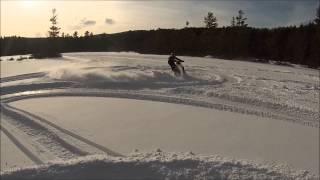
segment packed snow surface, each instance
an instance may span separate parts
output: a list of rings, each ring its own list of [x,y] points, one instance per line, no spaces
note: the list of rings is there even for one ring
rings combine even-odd
[[[28,157],[24,155],[22,151],[15,147],[16,146],[8,137],[8,136],[1,131],[0,133],[1,141],[1,170],[5,169],[16,168],[18,167],[18,163],[21,166],[28,166],[33,165],[33,162]]]
[[[280,180],[289,179],[316,179],[317,177],[309,174],[305,171],[291,171],[288,167],[276,165],[263,165],[241,160],[230,159],[219,156],[195,156],[192,152],[184,153],[171,153],[163,152],[159,149],[149,153],[142,153],[136,152],[124,157],[114,157],[97,155],[80,158],[64,162],[54,162],[46,165],[21,169],[17,169],[13,171],[9,171],[2,174],[2,179],[15,179],[23,177],[29,177],[33,179],[65,179],[66,177],[74,179],[179,179],[183,180],[206,179],[274,179]]]
[[[249,159],[262,163],[267,162],[287,163],[298,169],[308,169],[314,172],[318,171],[319,148],[318,137],[319,133],[318,129],[285,121],[280,121],[269,118],[265,118],[231,112],[220,111],[206,108],[151,101],[113,98],[89,97],[49,97],[23,100],[10,103],[14,107],[37,115],[61,127],[71,130],[81,136],[92,140],[121,154],[129,154],[133,149],[138,149],[143,152],[149,152],[157,148],[170,152],[186,152],[191,151],[197,154],[217,154],[225,156]],[[70,112],[71,108],[77,111]]]
[[[69,177],[70,173],[80,172],[79,177],[84,173],[89,176],[95,174],[105,177],[138,178],[148,178],[152,177],[190,179],[260,179],[314,179],[319,173],[318,153],[319,141],[319,71],[295,65],[287,66],[215,59],[214,58],[182,57],[187,73],[184,77],[175,77],[167,64],[168,56],[131,53],[89,53],[67,53],[59,59],[13,61],[6,57],[1,57],[1,142],[6,144],[5,149],[1,148],[1,153],[7,153],[6,158],[1,158],[1,177],[11,178],[22,177]],[[162,102],[154,113],[156,117],[142,111],[139,116],[130,113],[139,112],[138,107],[128,106],[130,100],[118,107],[115,102],[113,109],[128,117],[114,114],[97,106],[98,111],[88,111],[89,100],[82,101],[84,97],[103,99],[102,97],[142,100],[141,109],[148,109],[150,101]],[[93,129],[107,124],[101,119],[110,116],[110,125],[121,125],[121,119],[116,119],[122,117],[123,126],[113,126],[103,133],[103,129]],[[58,102],[61,96],[68,97],[73,96],[78,104],[71,106],[72,101],[61,106]],[[151,136],[141,128],[149,124],[151,128],[156,128],[156,122],[161,128],[154,132],[160,136]],[[212,154],[221,154],[225,157],[249,159],[263,164],[259,165],[249,161],[227,160]],[[170,153],[174,151],[190,151],[197,151],[195,155],[187,156],[183,153]],[[182,113],[170,114],[170,108],[159,113],[166,105]],[[163,148],[167,153],[150,151],[157,146]],[[127,155],[128,151],[137,148],[143,152]],[[210,142],[210,136],[222,134],[224,138],[213,137],[214,143]],[[185,138],[176,133],[179,128],[183,130]],[[269,164],[275,159],[275,164],[288,164],[290,167]],[[35,163],[34,167],[22,168],[22,166]],[[160,132],[171,137],[161,139]],[[303,169],[308,171],[291,170],[292,166],[296,169]],[[92,101],[90,107],[100,104]],[[110,167],[113,171],[105,171],[105,167]],[[183,139],[187,139],[183,149],[182,145]],[[78,112],[79,116],[72,116],[73,112]],[[96,127],[90,124],[90,120],[96,123]],[[190,137],[200,138],[193,142]],[[47,98],[49,106],[42,101]],[[129,143],[123,144],[121,137]],[[13,152],[17,152],[17,157],[13,158]],[[164,114],[163,119],[159,118],[159,114]],[[131,137],[139,137],[135,142]],[[245,148],[252,146],[251,152]],[[138,141],[143,136],[145,141]],[[222,128],[227,130],[223,135]],[[131,126],[127,124],[133,119]],[[136,131],[127,127],[135,127]],[[129,175],[124,176],[123,170]],[[111,142],[108,137],[114,137]],[[229,146],[222,144],[230,142]]]

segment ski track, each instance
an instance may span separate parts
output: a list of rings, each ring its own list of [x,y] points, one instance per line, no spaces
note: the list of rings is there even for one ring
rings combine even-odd
[[[10,102],[33,98],[64,96],[112,97],[165,102],[195,106],[258,116],[293,122],[308,126],[319,128],[318,114],[308,110],[289,106],[279,103],[264,102],[253,98],[234,96],[231,94],[222,94],[218,92],[211,92],[206,90],[206,86],[214,86],[218,88],[232,88],[238,84],[245,83],[247,79],[238,73],[227,75],[217,72],[204,80],[189,76],[189,82],[179,80],[174,83],[167,82],[168,77],[159,74],[163,81],[159,83],[149,83],[147,76],[145,82],[118,82],[111,79],[111,81],[99,81],[91,83],[86,80],[72,79],[62,80],[56,79],[46,82],[27,84],[17,84],[1,87],[1,114],[10,117],[10,120],[3,120],[25,133],[26,137],[32,139],[44,147],[58,158],[65,159],[71,159],[76,157],[99,153],[117,157],[122,155],[76,134],[53,123],[43,118],[26,111],[10,106]],[[29,158],[36,164],[43,164],[45,160],[40,159],[6,128],[4,124],[0,124],[1,129],[18,148]],[[49,72],[38,72],[1,78],[0,83],[11,82],[36,78],[41,78],[50,76]],[[315,90],[320,87],[311,88],[314,85],[308,82],[303,82],[292,80],[278,80],[277,82],[302,84],[308,88],[302,90]],[[113,66],[112,72],[117,72],[135,70],[135,68],[124,66]],[[120,58],[124,58],[128,60],[150,60],[139,57],[109,55],[105,57]],[[87,62],[87,59],[79,57],[65,56],[66,59]],[[256,80],[272,82],[277,81],[269,78],[257,78]],[[197,70],[195,65],[189,72],[194,73],[204,71],[201,69]],[[196,90],[187,88],[195,85],[202,86]],[[96,69],[101,67],[85,67],[86,70]],[[208,96],[210,98],[216,98],[217,102],[211,101],[207,100]],[[138,70],[146,70],[149,68],[140,66]],[[274,72],[289,73],[293,72],[281,71]],[[268,70],[257,69],[263,72]],[[217,67],[210,67],[214,69]],[[164,68],[159,66],[160,69]]]

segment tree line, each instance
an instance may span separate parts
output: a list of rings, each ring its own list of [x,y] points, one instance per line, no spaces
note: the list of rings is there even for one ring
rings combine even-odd
[[[249,26],[246,23],[247,18],[243,16],[245,14],[243,10],[239,10],[238,13],[237,17],[233,16],[231,22],[231,27],[245,27]],[[208,12],[207,16],[205,17],[204,18],[205,27],[208,28],[217,28],[218,26],[218,21],[217,19],[212,12]],[[187,20],[186,27],[188,27],[189,23]]]
[[[238,59],[255,60],[265,62],[272,60],[301,64],[316,68],[320,66],[320,9],[318,7],[315,20],[307,24],[295,26],[272,28],[260,28],[248,27],[243,11],[239,11],[237,16],[231,19],[230,26],[226,27],[218,27],[217,19],[211,11],[204,19],[205,27],[188,27],[189,21],[186,22],[186,28],[180,29],[165,29],[130,31],[112,34],[103,34],[93,35],[92,33],[86,32],[84,36],[78,36],[78,34],[58,36],[60,28],[56,27],[56,16],[54,11],[51,20],[52,24],[48,38],[33,38],[11,37],[4,37],[0,39],[1,47],[1,56],[7,55],[24,54],[50,54],[51,51],[55,55],[61,52],[94,51],[135,51],[141,53],[164,54],[168,54],[173,51],[178,55],[201,56],[210,56],[229,59]]]

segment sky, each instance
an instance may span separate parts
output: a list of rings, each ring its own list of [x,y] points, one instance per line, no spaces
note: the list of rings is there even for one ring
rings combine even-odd
[[[232,16],[236,16],[239,9],[242,9],[248,19],[247,22],[251,27],[273,27],[294,25],[298,25],[309,22],[315,18],[316,10],[319,4],[319,0],[220,0],[202,1],[182,0],[172,1],[168,0],[136,1],[123,1],[119,0],[115,1],[95,1],[83,0],[81,1],[71,0],[1,0],[1,36],[8,36],[15,35],[25,37],[44,37],[48,36],[48,28],[50,24],[49,20],[52,14],[51,9],[56,8],[58,16],[58,25],[65,34],[73,34],[74,31],[78,31],[81,35],[88,30],[94,34],[107,33],[114,33],[132,30],[146,30],[162,28],[175,28],[177,29],[185,27],[187,20],[190,24],[189,27],[204,27],[203,19],[210,10],[217,17],[219,26],[229,26],[231,21]]]

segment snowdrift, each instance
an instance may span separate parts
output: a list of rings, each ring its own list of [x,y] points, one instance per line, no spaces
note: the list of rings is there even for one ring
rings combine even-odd
[[[159,149],[149,153],[142,153],[136,152],[126,157],[114,157],[102,155],[93,155],[79,158],[67,161],[54,162],[44,165],[18,169],[4,172],[1,175],[1,179],[5,180],[12,179],[185,179],[273,179],[319,179],[307,171],[295,171],[283,165],[258,165],[245,160],[236,160],[224,158],[220,156],[205,156],[195,155],[191,152],[187,153],[171,153],[163,152]]]

